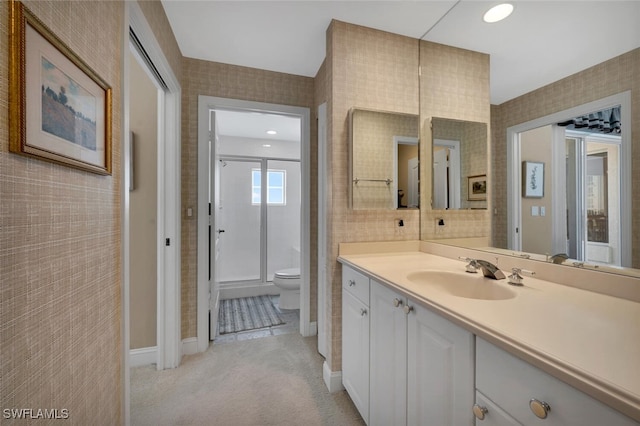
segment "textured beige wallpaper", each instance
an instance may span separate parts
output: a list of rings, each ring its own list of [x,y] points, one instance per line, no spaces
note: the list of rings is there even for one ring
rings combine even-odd
[[[633,249],[632,253],[633,267],[640,269],[640,176],[638,172],[640,165],[640,95],[640,48],[632,51],[553,83],[549,85],[497,106],[492,106],[492,153],[493,185],[492,190],[494,206],[497,210],[497,215],[493,216],[493,246],[506,247],[507,241],[507,203],[506,172],[507,166],[506,129],[512,126],[622,92],[631,90],[632,121],[631,125],[632,143],[632,243]]]
[[[197,213],[197,117],[198,96],[203,95],[305,107],[311,108],[311,147],[313,152],[316,146],[317,131],[316,116],[314,105],[314,79],[311,78],[193,59],[184,58],[182,64],[182,88],[183,92],[182,109],[182,212],[191,207]],[[182,299],[181,303],[182,315],[182,339],[197,336],[197,214],[190,217],[183,213],[182,222]],[[317,267],[314,260],[311,272],[311,294],[316,294]],[[317,235],[312,232],[311,247],[311,259],[316,259]],[[311,216],[312,228],[317,222],[317,216],[314,209]],[[311,194],[316,193],[315,178],[312,182]],[[315,319],[315,302],[312,301],[312,319]]]
[[[420,88],[420,103],[421,141],[432,141],[432,132],[429,124],[431,117],[437,117],[476,122],[487,123],[486,137],[488,141],[490,131],[489,56],[485,54],[429,42],[420,41],[420,63],[421,67]],[[427,240],[449,238],[482,237],[490,235],[490,210],[432,210],[424,207],[421,211],[421,239]],[[432,175],[431,168],[422,167],[421,172],[421,189],[423,205],[431,199]],[[431,145],[421,144],[421,164],[432,164]],[[466,177],[463,175],[462,196],[466,199]],[[442,218],[445,223],[444,227],[437,226],[437,221]],[[485,169],[491,177],[490,165],[485,163]],[[474,165],[478,170],[482,169],[481,165]],[[463,206],[472,207],[465,202]]]
[[[0,295],[0,408],[67,409],[73,424],[121,424],[122,377],[121,294],[121,221],[120,216],[121,148],[121,58],[124,10],[122,2],[106,1],[76,2],[50,1],[29,1],[25,4],[67,44],[111,85],[113,92],[113,176],[101,176],[21,156],[8,152],[8,44],[9,2],[3,1],[0,5],[0,105]]]
[[[332,182],[329,204],[330,224],[328,263],[328,275],[332,280],[328,297],[328,351],[327,361],[332,371],[341,371],[341,266],[336,262],[340,242],[399,240],[419,239],[419,219],[417,210],[398,211],[392,210],[353,210],[349,208],[348,195],[349,183],[348,172],[348,112],[352,107],[410,114],[418,114],[418,40],[333,20],[327,34],[327,58],[325,62],[329,87],[328,104],[328,141],[331,161],[330,170]],[[401,230],[395,226],[395,218],[403,218],[405,225]]]

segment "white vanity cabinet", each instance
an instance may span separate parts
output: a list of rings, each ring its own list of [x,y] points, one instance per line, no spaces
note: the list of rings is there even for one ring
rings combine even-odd
[[[521,424],[528,425],[599,426],[603,425],[612,426],[638,425],[638,423],[574,388],[480,338],[476,338],[476,385],[479,397],[475,400],[479,408],[486,408],[484,420],[476,419],[476,426]],[[487,406],[487,399],[494,404]],[[508,423],[505,418],[515,423]]]
[[[343,287],[342,296],[342,383],[364,420],[368,423],[369,405],[369,327],[370,323],[369,316],[369,278],[362,274],[347,267],[343,267],[342,283]]]
[[[474,425],[473,416],[470,407],[474,400],[474,335],[383,285],[370,280],[370,400],[369,425],[390,425],[453,426]]]

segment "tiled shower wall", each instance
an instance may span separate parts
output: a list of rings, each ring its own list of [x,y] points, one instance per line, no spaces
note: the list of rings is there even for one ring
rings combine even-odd
[[[317,152],[317,135],[316,114],[314,106],[314,79],[311,78],[187,58],[184,58],[182,64],[182,161],[182,282],[181,312],[182,316],[181,338],[197,337],[197,195],[199,183],[197,177],[197,145],[198,96],[202,95],[304,107],[311,109],[311,153]],[[315,320],[316,305],[317,249],[317,235],[311,234],[311,319]],[[316,173],[311,172],[311,194],[317,193]],[[316,208],[312,208],[310,221],[313,229],[317,219],[317,203]],[[194,215],[188,218],[185,213],[187,208],[193,208]]]
[[[29,1],[25,4],[67,44],[111,85],[113,92],[113,176],[102,176],[9,153],[8,98],[8,46],[9,2],[0,2],[0,168],[0,341],[0,408],[67,409],[74,424],[95,424],[97,418],[104,424],[120,424],[122,420],[121,249],[121,82],[124,3],[109,1],[75,2],[47,1]]]
[[[629,52],[497,106],[492,106],[492,152],[493,186],[492,190],[494,206],[497,210],[497,215],[493,216],[493,246],[506,247],[507,241],[507,160],[506,128],[622,92],[631,90],[631,101],[632,167],[633,171],[632,176],[632,260],[634,268],[640,268],[640,172],[640,103],[640,48]]]

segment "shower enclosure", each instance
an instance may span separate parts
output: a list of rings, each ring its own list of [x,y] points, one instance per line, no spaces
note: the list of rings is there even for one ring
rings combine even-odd
[[[220,181],[219,230],[221,248],[218,262],[220,283],[224,286],[267,283],[273,280],[274,273],[281,269],[300,267],[301,173],[299,160],[280,158],[266,158],[223,156],[219,159]]]

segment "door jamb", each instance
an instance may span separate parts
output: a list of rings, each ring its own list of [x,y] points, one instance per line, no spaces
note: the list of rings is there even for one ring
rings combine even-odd
[[[139,5],[135,2],[128,2],[125,44],[124,54],[129,56],[129,27],[133,30],[167,87],[159,104],[158,147],[158,295],[157,304],[157,369],[178,367],[182,354],[182,346],[180,338],[181,322],[180,309],[181,305],[180,254],[181,186],[180,181],[181,167],[180,152],[181,104],[181,87]],[[129,152],[128,90],[124,93],[125,107],[123,163],[127,179],[131,172],[128,168]],[[123,193],[125,208],[124,221],[126,221],[124,241],[128,241],[128,190],[125,178],[123,181]],[[130,284],[127,271],[124,282],[124,290],[128,305],[128,296]],[[127,60],[125,63],[124,79],[128,80],[129,73]],[[124,312],[125,322],[128,323],[128,312]]]

